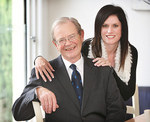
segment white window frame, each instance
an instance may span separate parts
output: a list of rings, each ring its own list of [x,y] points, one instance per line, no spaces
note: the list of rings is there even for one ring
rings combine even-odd
[[[12,86],[13,92],[12,90],[13,96],[13,103],[21,94],[25,85],[26,76],[24,75],[26,74],[25,71],[26,70],[25,65],[25,32],[24,15],[24,0],[12,0]],[[15,121],[14,118],[13,121]]]
[[[12,58],[13,56],[12,63],[13,67],[12,71],[13,79],[12,85],[13,89],[13,103],[21,94],[27,82],[29,82],[29,78],[31,73],[31,69],[33,68],[34,64],[33,65],[34,60],[37,55],[37,46],[39,40],[42,40],[42,0],[27,0],[26,3],[26,11],[27,25],[24,24],[24,7],[25,5],[24,0],[12,0],[12,29],[13,27],[12,36]],[[33,119],[28,122],[36,122],[36,121],[33,117]],[[27,40],[27,47],[25,46],[26,44],[25,40],[26,42]],[[42,50],[40,48],[41,46],[38,49],[38,50]],[[26,36],[26,32],[27,31],[27,38]],[[26,28],[27,26],[27,30],[24,30],[26,29]],[[26,54],[27,52],[27,56],[26,58]],[[27,69],[27,73],[26,75],[26,71]],[[15,122],[14,118],[13,121]],[[27,63],[26,61],[27,59]]]

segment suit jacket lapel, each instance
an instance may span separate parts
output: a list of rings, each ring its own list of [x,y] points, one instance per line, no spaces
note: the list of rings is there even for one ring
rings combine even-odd
[[[77,108],[80,110],[80,105],[74,90],[71,83],[68,73],[61,57],[60,55],[58,58],[57,71],[55,70],[57,72],[55,76],[56,78],[57,76],[57,78],[65,91],[66,91],[66,93],[70,98]]]
[[[97,81],[95,79],[95,73],[96,73],[93,68],[94,63],[93,65],[92,61],[88,61],[90,60],[85,57],[84,60],[84,84],[83,97],[82,104],[81,113],[82,113],[87,104],[88,99],[90,96],[91,91],[93,87],[93,84],[96,84],[93,82]]]

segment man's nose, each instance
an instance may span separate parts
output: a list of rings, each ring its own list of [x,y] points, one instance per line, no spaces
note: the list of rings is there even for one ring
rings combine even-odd
[[[66,37],[65,44],[66,45],[72,44],[71,43],[71,41],[67,38]]]

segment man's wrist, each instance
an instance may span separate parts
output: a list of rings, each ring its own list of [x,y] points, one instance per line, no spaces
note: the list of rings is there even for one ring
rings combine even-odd
[[[35,89],[35,94],[36,100],[38,98],[37,95],[37,88],[41,87],[43,86],[37,86]]]

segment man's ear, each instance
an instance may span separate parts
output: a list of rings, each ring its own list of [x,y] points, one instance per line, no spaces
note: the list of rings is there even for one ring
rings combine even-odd
[[[81,30],[81,40],[84,41],[84,30]]]

